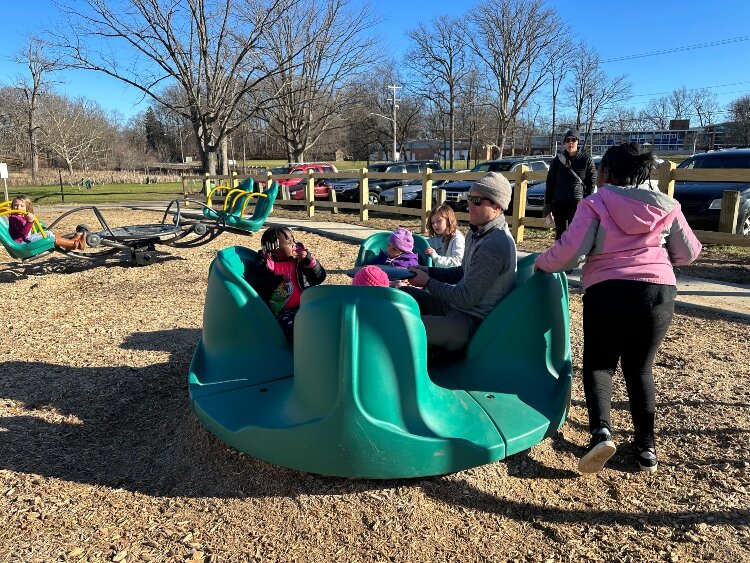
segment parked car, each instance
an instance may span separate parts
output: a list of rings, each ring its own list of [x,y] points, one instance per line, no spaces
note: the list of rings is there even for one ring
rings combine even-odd
[[[541,182],[528,187],[527,194],[525,216],[530,217],[542,217],[543,215],[544,198],[546,189],[546,182]],[[601,156],[595,156],[592,159],[597,169],[602,158]]]
[[[413,161],[374,163],[368,167],[369,175],[368,185],[369,191],[368,201],[372,204],[378,204],[380,195],[383,190],[412,183],[413,179],[408,178],[392,180],[378,179],[376,173],[421,173],[426,167],[435,170],[442,170],[441,165],[435,160],[415,160]],[[356,202],[360,201],[359,178],[338,180],[332,184],[338,200]]]
[[[502,172],[511,173],[516,171],[518,167],[525,164],[534,172],[545,172],[549,170],[549,163],[553,157],[547,156],[540,156],[536,157],[512,157],[480,163],[470,170],[473,172]],[[458,211],[466,211],[468,207],[467,200],[468,191],[474,182],[472,179],[468,181],[457,181],[445,183],[442,188],[446,190],[446,203]],[[529,182],[529,185],[534,185],[545,181],[540,179],[539,181]],[[515,182],[510,181],[512,188]]]
[[[692,228],[698,230],[718,231],[723,192],[727,190],[735,190],[740,192],[740,199],[737,232],[750,237],[750,182],[692,181],[679,181],[675,183],[674,197],[680,202],[683,213]],[[693,155],[678,165],[678,169],[711,169],[734,168],[750,168],[750,149],[729,149]]]
[[[421,207],[422,191],[422,179],[416,179],[402,187],[402,205],[406,207]],[[394,205],[395,193],[396,188],[388,188],[381,192],[379,200],[381,204]],[[441,187],[447,181],[435,178],[432,183],[433,188]],[[435,174],[456,173],[453,169],[435,170]],[[433,200],[435,195],[433,192]]]
[[[336,167],[330,163],[324,162],[317,163],[312,161],[311,163],[291,163],[270,169],[270,172],[275,175],[300,174],[300,177],[277,179],[278,183],[289,187],[292,199],[304,199],[304,187],[307,179],[303,176],[310,168],[315,172],[337,172]],[[324,184],[320,181],[321,187],[319,192],[317,185],[315,190],[317,198],[320,192],[320,197],[328,197],[328,187],[323,188]],[[301,190],[297,196],[292,195],[299,190]]]

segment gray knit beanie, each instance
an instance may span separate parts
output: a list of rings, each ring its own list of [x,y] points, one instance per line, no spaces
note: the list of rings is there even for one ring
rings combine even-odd
[[[501,206],[504,211],[508,209],[510,203],[512,191],[510,183],[501,173],[495,172],[489,172],[478,180],[471,186],[470,191],[488,199]]]

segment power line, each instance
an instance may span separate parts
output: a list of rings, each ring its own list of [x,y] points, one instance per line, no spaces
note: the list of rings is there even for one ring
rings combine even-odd
[[[698,49],[735,43],[750,40],[750,36],[740,36],[740,37],[718,40],[705,43],[697,44],[650,52],[630,55],[603,60],[600,63],[606,63],[617,62],[635,59],[655,56]]]

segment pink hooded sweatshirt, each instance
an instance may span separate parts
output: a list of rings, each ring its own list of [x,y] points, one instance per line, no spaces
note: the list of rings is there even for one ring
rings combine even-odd
[[[606,184],[596,192],[580,201],[573,220],[561,239],[536,259],[536,266],[543,271],[556,272],[574,268],[585,259],[582,271],[583,289],[606,280],[632,280],[675,286],[676,281],[672,265],[688,265],[696,259],[702,247],[687,223],[676,200],[647,185],[636,187],[622,187]]]

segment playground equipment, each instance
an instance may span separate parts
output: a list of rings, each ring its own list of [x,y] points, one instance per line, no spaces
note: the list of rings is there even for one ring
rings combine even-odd
[[[65,255],[94,261],[121,252],[126,254],[136,265],[146,265],[154,262],[158,257],[157,246],[166,246],[188,248],[208,243],[225,231],[246,234],[256,232],[261,228],[271,211],[278,192],[278,185],[274,183],[265,193],[240,190],[232,198],[232,204],[227,210],[227,197],[222,211],[212,210],[210,196],[207,203],[192,201],[203,209],[201,214],[184,211],[186,201],[174,200],[168,204],[159,223],[122,226],[111,226],[96,206],[82,206],[63,213],[47,227],[37,221],[34,231],[41,232],[54,228],[66,217],[85,212],[93,213],[101,228],[97,231],[84,227],[88,231],[86,241],[89,248],[85,251],[65,251],[55,247],[51,236],[29,243],[17,243],[9,236],[7,219],[3,216],[16,212],[10,209],[10,202],[0,203],[0,241],[12,258],[24,261],[36,259],[55,251]],[[242,216],[252,198],[257,198],[258,202],[251,217]]]
[[[320,285],[305,290],[295,324],[294,345],[287,343],[271,311],[243,277],[247,265],[259,259],[255,251],[231,246],[219,252],[210,269],[202,334],[189,369],[189,392],[192,409],[207,429],[232,447],[266,461],[311,473],[362,478],[401,478],[445,474],[496,461],[526,449],[555,433],[566,418],[570,400],[571,374],[567,283],[564,274],[533,273],[533,255],[519,261],[516,286],[487,317],[468,345],[465,358],[452,364],[428,366],[426,336],[417,305],[410,295],[393,288]]]

